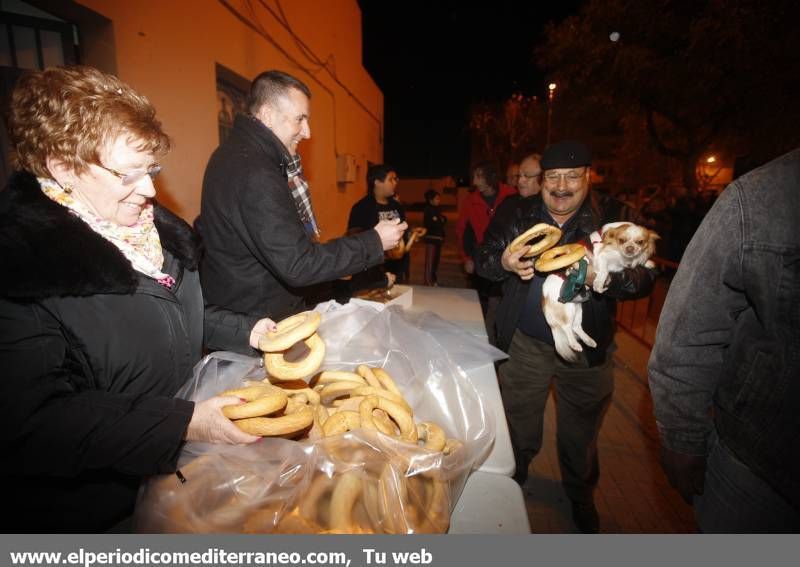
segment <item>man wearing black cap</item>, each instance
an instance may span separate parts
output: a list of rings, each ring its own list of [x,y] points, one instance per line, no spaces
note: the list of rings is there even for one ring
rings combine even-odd
[[[638,222],[637,214],[620,202],[590,190],[591,153],[581,142],[564,141],[548,147],[542,156],[541,165],[543,171],[541,199],[520,199],[514,215],[495,218],[488,228],[476,262],[478,273],[494,281],[504,281],[503,298],[497,313],[497,345],[509,353],[509,360],[499,368],[503,400],[517,463],[515,478],[522,485],[526,480],[530,461],[539,451],[542,443],[543,415],[552,377],[557,391],[557,443],[563,486],[572,503],[573,518],[579,530],[585,533],[598,533],[600,521],[592,498],[599,476],[597,438],[604,413],[610,403],[613,390],[612,359],[616,300],[643,297],[651,291],[655,273],[641,266],[610,274],[607,289],[603,294],[592,293],[583,306],[583,328],[598,343],[596,348],[585,347],[578,362],[570,363],[560,358],[555,351],[552,333],[545,319],[541,304],[543,283],[547,274],[534,273],[533,261],[521,258],[524,249],[510,255],[504,252],[510,242],[537,222],[559,226],[563,233],[560,245],[584,239],[607,223],[627,220]],[[586,279],[590,289],[595,275],[590,269]]]

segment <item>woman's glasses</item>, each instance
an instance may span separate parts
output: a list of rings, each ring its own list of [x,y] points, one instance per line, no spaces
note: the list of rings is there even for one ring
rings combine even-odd
[[[154,164],[144,170],[138,170],[130,172],[126,174],[117,171],[111,168],[109,168],[100,164],[94,164],[107,171],[120,179],[123,185],[128,186],[133,184],[139,181],[146,176],[150,176],[153,180],[160,172],[162,168],[159,164]]]

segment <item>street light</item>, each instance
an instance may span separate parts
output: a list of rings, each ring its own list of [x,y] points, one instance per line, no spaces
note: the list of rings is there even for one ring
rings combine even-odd
[[[548,146],[550,142],[550,136],[552,117],[552,103],[554,98],[554,94],[557,87],[556,82],[551,82],[548,86],[548,110],[547,117],[546,138],[546,142],[545,146]]]
[[[699,190],[705,190],[721,171],[722,167],[722,163],[716,155],[710,155],[698,162],[698,179],[700,183]]]

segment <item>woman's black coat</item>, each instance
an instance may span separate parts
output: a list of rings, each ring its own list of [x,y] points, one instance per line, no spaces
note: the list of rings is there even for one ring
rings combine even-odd
[[[155,220],[165,253],[164,271],[177,279],[172,291],[135,271],[116,247],[95,233],[67,209],[47,198],[32,175],[18,172],[0,195],[0,441],[3,456],[2,485],[12,505],[4,506],[2,531],[101,532],[131,513],[141,476],[174,471],[194,403],[172,397],[191,374],[202,353],[204,310],[197,269],[196,247],[189,226],[167,210],[156,205]]]

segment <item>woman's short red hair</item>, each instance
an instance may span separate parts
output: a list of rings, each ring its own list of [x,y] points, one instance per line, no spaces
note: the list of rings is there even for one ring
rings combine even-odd
[[[161,156],[168,152],[171,142],[162,129],[153,107],[149,100],[115,77],[85,66],[51,68],[26,74],[19,79],[12,95],[9,123],[13,165],[41,177],[52,177],[47,167],[47,158],[61,160],[79,174],[84,172],[89,164],[100,164],[100,148],[122,135],[128,136],[137,149]]]

